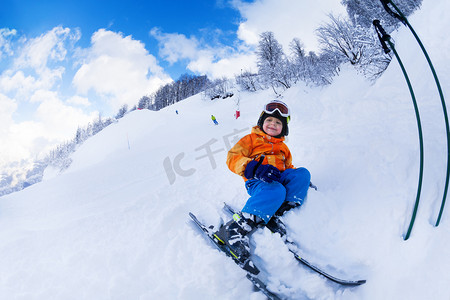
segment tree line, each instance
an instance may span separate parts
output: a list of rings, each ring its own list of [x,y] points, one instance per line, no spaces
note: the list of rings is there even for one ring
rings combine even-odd
[[[139,101],[137,105],[137,109],[142,109],[159,110],[173,104],[204,91],[206,87],[210,84],[210,81],[206,75],[199,76],[184,74],[177,80],[172,83],[163,86],[150,96],[143,96]]]

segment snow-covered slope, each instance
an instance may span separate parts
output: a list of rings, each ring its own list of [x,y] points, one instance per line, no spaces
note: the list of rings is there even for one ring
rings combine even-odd
[[[48,172],[43,182],[0,199],[0,299],[265,299],[263,295],[253,290],[244,273],[230,260],[213,248],[193,227],[188,218],[188,211],[196,213],[204,222],[214,224],[227,217],[221,210],[224,201],[240,209],[248,198],[241,178],[228,170],[225,164],[226,151],[255,124],[263,104],[273,97],[269,90],[251,94],[244,93],[216,101],[205,101],[198,95],[158,112],[134,111],[85,142],[73,156],[73,165],[64,173],[55,177]],[[447,152],[442,109],[433,79],[419,48],[405,27],[393,36],[412,80],[422,117],[425,142],[425,165],[422,198],[416,223],[410,240],[402,240],[411,216],[417,188],[419,157],[417,127],[410,96],[396,60],[376,84],[371,85],[359,77],[350,69],[344,70],[331,86],[319,90],[299,85],[285,91],[283,99],[293,110],[288,143],[294,157],[294,165],[308,168],[319,191],[311,190],[303,207],[286,215],[285,220],[292,238],[301,246],[304,257],[340,277],[368,279],[365,285],[354,288],[343,288],[304,268],[295,261],[277,235],[261,230],[253,235],[252,244],[256,246],[255,255],[270,288],[290,299],[449,299],[450,207],[446,208],[440,227],[434,227],[444,187]],[[410,19],[427,47],[439,75],[445,94],[449,95],[450,70],[447,51],[450,43],[445,31],[450,22],[444,15],[448,4],[425,1],[422,10]],[[241,119],[234,120],[237,96],[240,100]],[[220,126],[215,126],[210,119],[211,113],[217,117]]]

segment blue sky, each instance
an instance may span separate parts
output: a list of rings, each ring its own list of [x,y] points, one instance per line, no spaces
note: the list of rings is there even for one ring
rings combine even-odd
[[[229,3],[209,0],[193,1],[178,0],[174,1],[75,1],[41,1],[21,0],[14,1],[6,0],[6,4],[2,3],[3,8],[0,12],[0,28],[16,28],[19,34],[25,34],[29,36],[37,36],[59,25],[70,28],[79,28],[82,34],[78,44],[86,48],[90,42],[91,35],[99,29],[104,28],[116,32],[120,32],[126,36],[130,35],[135,39],[142,41],[149,52],[157,54],[158,50],[158,41],[149,34],[150,29],[156,27],[166,32],[177,32],[188,36],[195,36],[209,40],[217,39],[217,42],[230,43],[237,38],[236,33],[241,19],[240,12]],[[180,64],[174,66],[162,61],[166,70],[175,79],[187,70]]]
[[[231,77],[243,70],[257,72],[255,51],[260,33],[271,30],[287,52],[292,38],[299,38],[308,50],[318,50],[317,40],[313,31],[328,18],[327,13],[341,14],[346,13],[339,0],[322,0],[318,3],[304,0],[271,0],[129,1],[59,1],[3,0],[0,12],[0,129],[0,138],[3,142],[0,146],[0,165],[21,159],[40,157],[55,145],[72,138],[78,126],[84,126],[102,114],[103,118],[113,116],[123,104],[134,106],[142,96],[151,94],[161,86],[179,78],[184,73],[206,75],[210,78]]]

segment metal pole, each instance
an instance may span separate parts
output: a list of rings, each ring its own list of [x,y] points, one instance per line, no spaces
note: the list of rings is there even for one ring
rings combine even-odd
[[[441,87],[440,83],[433,65],[425,48],[423,44],[415,31],[405,16],[395,4],[390,0],[380,0],[388,13],[397,18],[404,24],[408,27],[414,36],[420,47],[425,57],[432,72],[439,94],[443,111],[446,129],[447,143],[447,169],[444,189],[443,196],[439,213],[435,226],[439,226],[443,212],[447,196],[450,176],[450,129],[448,115],[443,93]],[[397,13],[393,12],[388,5],[390,3]]]
[[[381,26],[379,20],[374,20],[373,23],[377,31],[378,36],[385,52],[389,52],[389,48],[387,47],[385,42],[388,42],[390,48],[393,52],[400,66],[403,73],[409,89],[414,107],[416,118],[418,130],[419,138],[420,154],[420,158],[419,177],[416,198],[412,215],[411,219],[406,235],[404,236],[404,240],[407,240],[410,236],[415,220],[417,213],[420,200],[420,196],[422,187],[423,175],[423,163],[424,159],[423,148],[423,138],[422,129],[418,107],[414,92],[410,81],[405,68],[396,50],[394,45],[391,41],[390,37],[384,30]]]

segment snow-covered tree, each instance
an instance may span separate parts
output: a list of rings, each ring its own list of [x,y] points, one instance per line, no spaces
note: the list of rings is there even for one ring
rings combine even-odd
[[[125,115],[128,111],[128,105],[126,104],[124,104],[119,110],[115,117],[115,119],[119,119],[125,116]]]
[[[365,31],[360,30],[348,21],[340,17],[336,17],[330,14],[329,18],[331,22],[321,25],[317,30],[317,34],[319,39],[319,43],[323,52],[328,54],[334,55],[341,59],[341,61],[347,61],[354,65],[359,63],[363,55],[367,44],[370,43],[369,37]]]
[[[236,84],[243,90],[254,92],[262,89],[262,86],[260,77],[258,74],[250,72],[251,71],[243,71],[240,75],[236,76],[235,81],[236,79]]]
[[[288,70],[289,62],[284,53],[281,45],[275,38],[273,32],[263,32],[260,36],[257,53],[257,61],[258,71],[266,85],[273,88],[276,93],[275,88],[280,86],[286,89],[291,88],[292,80],[290,72],[285,72]]]
[[[330,55],[327,53],[322,53],[320,56],[311,50],[305,58],[306,72],[306,76],[305,83],[321,86],[331,84],[333,77],[337,75],[339,67],[339,62],[334,55]]]
[[[377,0],[341,0],[341,2],[346,8],[349,17],[353,24],[368,28],[372,27],[372,23],[374,19],[380,20],[387,31],[390,32],[399,26],[399,20],[389,14],[385,9],[381,1]],[[409,16],[414,10],[421,6],[422,0],[393,0],[392,2],[402,11],[405,16]],[[388,3],[388,7],[392,8],[392,6]]]
[[[165,107],[173,104],[205,90],[209,83],[209,79],[205,76],[195,76],[184,74],[176,81],[169,84],[164,85],[159,89],[149,98],[141,98],[140,102],[138,107],[144,107],[146,103],[145,101],[150,100],[147,108],[154,110],[159,110]]]
[[[62,171],[63,170],[67,169],[70,165],[72,161],[72,160],[69,156],[75,149],[76,144],[73,142],[66,142],[59,145],[53,150],[50,152],[46,159],[49,165],[50,165],[57,168]]]
[[[143,96],[139,101],[137,107],[139,109],[148,109],[150,105],[151,101],[151,98],[147,96]]]
[[[296,81],[299,80],[306,82],[307,80],[307,63],[305,50],[302,42],[298,38],[294,38],[290,44],[290,48],[292,57],[292,66],[294,69],[294,73]]]
[[[385,54],[380,47],[379,42],[375,34],[374,30],[369,30],[357,24],[353,24],[350,20],[340,17],[329,15],[330,22],[320,26],[317,30],[319,41],[323,54],[330,58],[335,60],[338,64],[346,62],[350,62],[360,72],[367,77],[371,79],[377,78],[387,67],[390,61],[390,56]]]
[[[219,98],[225,98],[233,95],[232,88],[233,90],[233,82],[229,79],[225,77],[221,78],[219,78],[214,80],[209,83],[207,88],[205,89],[204,94],[205,98],[208,99],[213,100]]]

